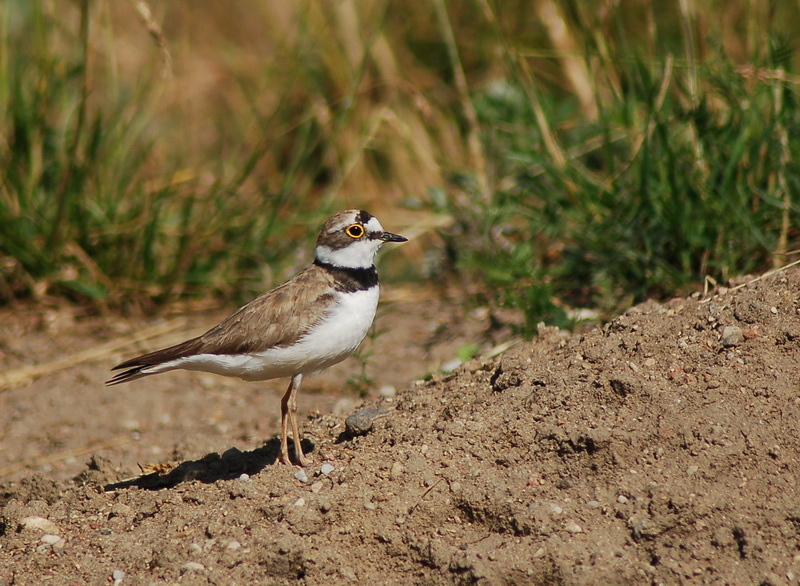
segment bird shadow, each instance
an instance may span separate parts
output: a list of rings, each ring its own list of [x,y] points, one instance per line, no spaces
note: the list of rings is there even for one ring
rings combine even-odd
[[[238,478],[243,474],[255,475],[268,466],[277,464],[280,451],[280,439],[274,438],[261,447],[243,452],[234,447],[227,450],[221,454],[214,452],[208,454],[197,460],[187,460],[167,472],[157,471],[146,473],[139,476],[103,485],[104,492],[132,488],[138,488],[148,490],[159,490],[173,488],[185,482],[197,481],[209,484],[222,480]],[[301,443],[304,453],[311,453],[315,444],[304,438]],[[290,445],[290,454],[294,450]]]

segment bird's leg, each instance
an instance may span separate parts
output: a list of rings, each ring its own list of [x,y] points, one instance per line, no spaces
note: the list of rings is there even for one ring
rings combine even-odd
[[[295,456],[298,462],[301,466],[305,467],[311,464],[310,460],[306,458],[302,450],[301,441],[301,436],[296,418],[297,405],[296,404],[297,390],[298,392],[302,378],[302,374],[297,374],[293,379],[296,383],[289,399],[289,413],[295,449]]]
[[[280,462],[287,465],[291,464],[289,456],[288,445],[288,402],[294,386],[294,378],[292,378],[286,391],[281,400],[281,443],[279,459]]]
[[[289,424],[291,424],[296,458],[299,464],[304,467],[310,463],[305,457],[302,451],[299,429],[296,419],[296,397],[302,378],[302,374],[298,374],[292,377],[288,388],[281,401],[281,444],[280,461],[285,464],[291,464],[288,449],[288,430]]]

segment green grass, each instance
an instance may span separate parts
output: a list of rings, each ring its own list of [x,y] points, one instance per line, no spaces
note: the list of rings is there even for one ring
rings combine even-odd
[[[484,199],[477,191],[467,191],[466,206],[449,199],[445,205],[470,230],[453,248],[464,251],[463,263],[478,269],[505,303],[526,310],[529,332],[539,320],[567,324],[568,317],[563,305],[596,307],[610,314],[649,296],[664,297],[711,276],[721,282],[733,274],[761,270],[786,262],[787,246],[797,244],[798,205],[790,199],[800,179],[789,153],[800,147],[800,115],[795,89],[778,80],[753,84],[752,75],[736,72],[723,57],[698,69],[704,87],[693,106],[685,96],[685,72],[664,66],[645,69],[641,62],[631,62],[629,74],[638,78],[624,94],[603,102],[603,116],[596,122],[574,127],[575,112],[559,112],[560,103],[543,104],[567,159],[560,165],[543,145],[522,88],[514,86],[476,96],[476,105],[490,141],[491,165],[499,169],[506,184]],[[777,71],[786,66],[778,49],[757,66],[763,72]]]
[[[745,0],[681,3],[619,2],[606,10],[595,3],[536,1],[395,4],[390,2],[206,3],[153,5],[153,16],[134,11],[141,4],[76,2],[59,11],[44,1],[11,0],[0,11],[0,300],[66,298],[104,309],[141,310],[181,297],[209,296],[238,302],[269,286],[306,261],[317,226],[332,209],[360,205],[377,212],[392,230],[433,211],[451,214],[456,226],[441,235],[457,270],[481,280],[481,302],[520,308],[526,317],[519,330],[532,335],[539,320],[569,326],[573,307],[590,307],[608,315],[649,296],[665,297],[697,286],[707,275],[717,280],[782,264],[797,243],[799,170],[789,154],[799,152],[797,48],[791,40],[800,21],[799,8],[784,2],[771,7]],[[420,249],[405,246],[409,266],[421,266]],[[442,247],[442,241],[427,237],[424,247]]]
[[[648,297],[662,298],[699,284],[707,275],[723,283],[730,276],[786,264],[788,249],[797,247],[800,209],[791,195],[800,183],[800,173],[790,154],[800,147],[800,112],[798,108],[798,78],[792,75],[793,46],[772,32],[747,67],[737,66],[713,40],[706,45],[703,63],[666,55],[650,59],[633,51],[634,43],[621,28],[598,48],[586,30],[587,72],[591,63],[598,76],[592,79],[597,118],[590,121],[576,100],[554,94],[544,95],[530,84],[513,55],[509,55],[509,80],[472,95],[479,118],[488,167],[494,171],[494,185],[483,193],[476,182],[457,178],[451,189],[461,197],[431,197],[431,201],[458,218],[461,229],[449,248],[460,252],[459,261],[487,281],[487,301],[523,309],[526,319],[520,330],[532,335],[539,320],[564,326],[571,325],[570,307],[591,307],[608,316]]]

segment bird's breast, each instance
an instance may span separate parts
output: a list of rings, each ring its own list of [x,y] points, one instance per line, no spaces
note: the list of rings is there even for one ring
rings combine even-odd
[[[290,346],[276,347],[248,356],[245,364],[237,376],[249,380],[261,380],[293,375],[299,373],[307,374],[322,370],[347,358],[358,348],[372,324],[376,311],[379,295],[379,288],[377,285],[368,289],[354,292],[336,293],[336,301],[316,324],[308,330],[306,334]]]
[[[372,324],[375,316],[379,295],[379,287],[375,286],[365,290],[336,294],[336,301],[321,320],[300,340],[299,344],[321,354],[349,355],[359,346]]]

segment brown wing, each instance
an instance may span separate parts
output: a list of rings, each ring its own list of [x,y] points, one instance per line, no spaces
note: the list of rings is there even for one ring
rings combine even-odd
[[[105,383],[111,385],[143,377],[142,368],[152,366],[195,354],[232,354],[261,352],[270,348],[291,345],[304,335],[310,327],[320,320],[335,300],[332,293],[333,277],[328,271],[316,265],[311,265],[284,284],[258,297],[219,324],[200,336],[170,347],[152,352],[126,361],[116,366],[112,370],[126,369]]]
[[[214,354],[227,354],[260,352],[276,346],[289,346],[304,335],[308,329],[323,317],[334,301],[333,290],[333,278],[327,270],[312,264],[286,283],[258,297],[218,325],[199,337],[203,352]]]

